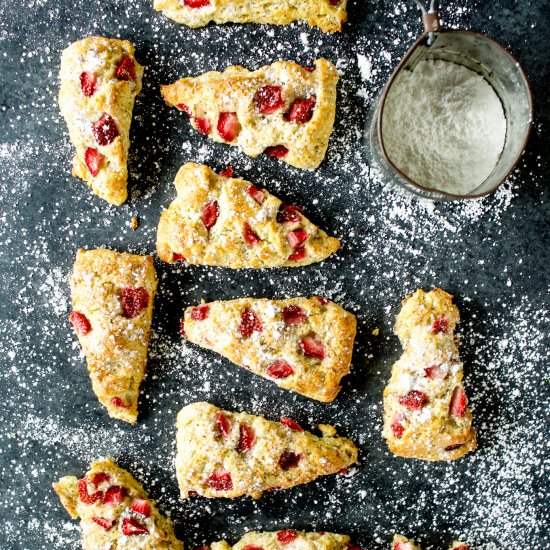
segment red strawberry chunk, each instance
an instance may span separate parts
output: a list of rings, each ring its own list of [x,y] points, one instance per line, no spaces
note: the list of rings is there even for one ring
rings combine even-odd
[[[307,240],[308,236],[306,231],[302,229],[298,229],[292,231],[287,234],[287,238],[290,248],[297,249],[301,244]]]
[[[95,488],[96,488],[103,482],[110,482],[110,476],[107,474],[103,472],[99,472],[95,474],[94,474],[92,482]]]
[[[93,72],[89,71],[83,71],[80,76],[80,82],[82,93],[87,97],[91,97],[96,92],[97,88],[97,76]]]
[[[241,313],[241,319],[238,330],[242,337],[247,337],[251,336],[255,332],[263,332],[263,327],[262,322],[253,310],[249,308],[244,308]]]
[[[309,335],[302,338],[300,345],[303,352],[306,356],[322,360],[325,358],[325,348],[323,342],[315,337],[315,335]]]
[[[149,532],[147,528],[139,523],[136,519],[132,518],[124,518],[122,525],[122,533],[127,536],[139,535],[148,534]]]
[[[327,305],[329,302],[329,300],[323,297],[315,297],[318,302],[322,305]]]
[[[410,390],[406,395],[400,396],[398,400],[400,405],[404,406],[412,410],[418,410],[422,409],[429,400],[428,396],[424,393],[420,391],[416,390]]]
[[[427,378],[434,379],[441,379],[446,377],[447,373],[446,369],[445,369],[440,365],[433,365],[424,369],[425,375]]]
[[[94,503],[103,499],[103,491],[98,491],[91,494],[88,491],[88,477],[81,478],[78,483],[78,487],[79,497],[81,501],[85,504],[90,505]]]
[[[294,370],[286,361],[282,360],[278,360],[269,366],[267,370],[267,375],[273,378],[278,379],[283,379],[294,374]]]
[[[403,416],[401,415],[397,415],[394,419],[391,425],[391,429],[392,431],[394,436],[398,439],[402,437],[405,430],[405,426],[402,424]]]
[[[288,222],[292,223],[296,223],[301,221],[303,212],[302,208],[298,206],[281,204],[278,210],[277,214],[276,219],[278,223],[284,223]]]
[[[128,406],[121,398],[117,397],[113,397],[111,400],[112,405],[116,406],[117,407],[128,408]]]
[[[394,544],[393,550],[414,550],[414,546],[412,543],[408,542],[398,542]]]
[[[288,529],[290,530],[283,530],[278,532],[277,535],[277,539],[279,543],[283,545],[288,543],[296,539],[298,535],[298,534],[296,530]]]
[[[243,453],[249,451],[252,447],[255,440],[255,434],[253,430],[249,427],[243,424],[241,424],[239,428],[239,437],[238,450]]]
[[[76,311],[72,311],[70,315],[69,314],[69,319],[75,331],[78,336],[84,336],[91,331],[91,325],[89,321],[85,315]]]
[[[210,546],[206,545],[204,545],[199,547],[195,550],[210,550]]]
[[[299,261],[305,258],[306,256],[306,251],[305,247],[301,247],[297,249],[296,250],[296,251],[288,257],[288,261]]]
[[[261,88],[258,91],[255,98],[256,106],[261,114],[271,114],[283,108],[284,106],[284,101],[282,98],[282,88],[279,86],[266,85]]]
[[[297,423],[291,419],[286,417],[281,417],[280,420],[281,423],[286,426],[292,430],[300,432],[304,431],[302,427]]]
[[[264,550],[263,547],[256,546],[252,545],[247,545],[241,550]]]
[[[207,135],[210,133],[211,128],[211,124],[209,119],[207,118],[196,118],[194,119],[196,127],[196,128],[199,132],[204,134]]]
[[[202,305],[195,307],[191,310],[191,318],[196,321],[201,321],[205,320],[208,316],[209,310],[209,306],[206,304],[202,304]]]
[[[194,497],[198,496],[198,492],[193,490],[189,491],[188,492],[188,496],[193,497]]]
[[[121,486],[115,485],[108,488],[103,499],[104,504],[109,504],[115,506],[123,502],[126,492],[125,488]]]
[[[317,67],[303,67],[303,69],[309,72],[314,72],[316,68]]]
[[[99,120],[94,123],[92,127],[92,131],[97,143],[101,146],[106,146],[110,144],[120,135],[115,121],[108,113],[104,113]]]
[[[84,157],[85,163],[90,173],[94,177],[98,175],[100,169],[100,165],[104,157],[98,150],[90,147],[87,147],[85,151]]]
[[[142,515],[146,517],[150,517],[151,513],[151,506],[147,500],[140,498],[136,498],[133,502],[131,506],[132,511]]]
[[[462,417],[464,416],[466,411],[467,405],[467,398],[465,393],[462,387],[458,386],[454,389],[450,404],[450,411],[453,416]]]
[[[436,319],[432,325],[432,331],[437,334],[438,333],[445,333],[448,329],[448,324],[449,326],[448,319],[443,315],[439,315]]]
[[[173,261],[176,262],[185,260],[185,257],[181,254],[177,253],[173,253]]]
[[[298,306],[291,306],[283,307],[282,316],[283,321],[287,327],[295,325],[300,324],[306,320],[307,316],[303,309]]]
[[[114,520],[109,519],[100,517],[92,517],[92,521],[104,528],[107,532],[108,531],[112,528],[114,524]]]
[[[256,187],[252,185],[251,185],[246,188],[246,192],[259,204],[263,204],[264,200],[265,200],[266,196],[263,190]]]
[[[192,116],[192,112],[191,110],[187,105],[183,103],[180,103],[176,105],[180,110],[184,111],[188,116]]]
[[[217,129],[219,134],[225,141],[230,142],[234,141],[240,132],[241,128],[241,125],[235,112],[224,112],[220,114],[217,125]]]
[[[142,287],[136,288],[126,287],[128,288],[122,288],[120,292],[120,300],[122,311],[122,316],[126,318],[136,318],[142,311],[148,307],[149,303],[149,295],[146,289]]]
[[[287,114],[285,114],[285,119],[291,122],[302,124],[309,122],[311,120],[316,103],[316,97],[312,97],[310,98],[299,98],[294,101]]]
[[[136,72],[135,63],[133,57],[128,55],[124,55],[117,68],[115,75],[118,79],[128,81],[136,81]]]
[[[336,6],[340,4],[341,0],[329,0],[331,5]]]
[[[452,451],[456,450],[460,448],[465,444],[461,443],[458,443],[460,444],[455,444],[445,447],[445,451]]]
[[[466,545],[458,545],[460,546],[456,546],[451,550],[470,550],[470,547]]]
[[[206,228],[209,229],[215,225],[220,212],[220,209],[217,201],[213,201],[206,204],[203,208],[201,214],[201,218]]]
[[[206,483],[213,489],[217,491],[229,491],[233,489],[233,485],[231,475],[229,472],[222,470],[216,470],[206,479]]]
[[[218,431],[224,438],[228,438],[230,436],[231,428],[231,421],[222,411],[218,411],[216,415],[216,427]]]
[[[290,451],[284,451],[281,456],[278,462],[280,467],[285,471],[292,468],[297,467],[303,455],[294,453]]]
[[[228,178],[232,178],[234,174],[234,171],[232,167],[231,166],[227,166],[225,170],[219,172],[219,175]]]
[[[180,331],[183,337],[186,338],[185,327],[185,323],[184,319],[181,319],[180,322]]]
[[[243,226],[243,238],[246,244],[253,246],[259,244],[260,240],[258,236],[251,227],[248,222],[245,222]]]
[[[210,5],[210,0],[183,0],[184,5],[191,8],[198,8],[205,7]]]
[[[283,145],[276,145],[278,146],[267,147],[264,152],[269,157],[279,158],[283,158],[288,154],[289,150],[288,148]]]

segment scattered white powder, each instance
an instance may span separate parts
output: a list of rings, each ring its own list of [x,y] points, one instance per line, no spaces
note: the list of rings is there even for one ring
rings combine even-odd
[[[387,96],[383,119],[383,140],[389,158],[403,172],[418,184],[450,193],[463,195],[473,191],[483,183],[492,172],[503,149],[506,135],[506,120],[500,100],[491,85],[480,75],[458,64],[439,60],[435,61],[420,61],[413,71],[403,71],[396,79]]]

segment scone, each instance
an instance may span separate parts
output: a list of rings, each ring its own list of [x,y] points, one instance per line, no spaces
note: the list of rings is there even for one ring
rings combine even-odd
[[[191,264],[243,268],[299,267],[324,260],[339,249],[340,243],[336,238],[330,237],[306,218],[299,207],[284,204],[276,197],[244,180],[216,174],[208,166],[189,163],[181,167],[175,178],[177,196],[168,209],[161,215],[157,235],[157,251],[160,258],[169,263],[185,260]]]
[[[73,175],[87,181],[94,193],[111,204],[120,205],[127,199],[127,160],[130,143],[129,134],[135,97],[141,91],[143,69],[134,58],[134,48],[129,41],[99,37],[90,37],[74,43],[64,50],[61,58],[59,103],[61,112],[67,123],[71,140],[77,151],[73,161]]]
[[[346,5],[348,0],[264,0],[251,2],[250,0],[154,0],[154,8],[158,11],[162,11],[165,16],[175,21],[189,26],[193,28],[204,26],[212,21],[219,24],[231,22],[287,25],[298,20],[306,20],[310,25],[319,27],[322,31],[331,33],[341,31],[342,25],[347,20]]]
[[[336,304],[321,297],[306,297],[281,300],[258,299],[248,298],[207,303],[186,309],[181,327],[183,335],[191,342],[219,353],[233,362],[275,383],[281,387],[320,401],[329,402],[334,400],[341,388],[339,384],[342,377],[349,373],[356,327],[356,317]]]
[[[156,274],[151,257],[116,252],[102,249],[88,251],[82,250],[78,251],[71,278],[72,311],[70,319],[86,357],[94,391],[110,416],[131,423],[136,423],[139,387],[145,373],[147,360],[147,350],[150,336],[153,306],[157,283]]]
[[[327,425],[319,425],[322,436],[318,437],[304,430],[290,419],[282,418],[280,422],[269,421],[260,416],[224,411],[208,403],[195,403],[182,408],[177,417],[177,441],[176,472],[182,500],[197,495],[210,498],[221,497],[232,498],[244,495],[260,498],[264,491],[286,488],[309,482],[320,476],[336,473],[357,462],[357,448],[351,440],[337,436],[334,427]]]
[[[282,546],[288,549],[311,550],[347,550],[352,548],[359,549],[350,545],[350,538],[345,535],[336,534],[325,532],[317,532],[307,533],[291,529],[287,529],[276,532],[247,532],[235,545],[231,546],[224,540],[210,544],[210,550],[249,550],[253,549],[270,550],[281,550]]]
[[[452,296],[437,288],[427,293],[420,289],[406,299],[396,321],[395,331],[404,349],[403,356],[393,365],[391,379],[384,392],[384,427],[383,434],[387,441],[391,452],[399,456],[436,461],[454,460],[476,448],[476,434],[472,426],[472,414],[467,408],[467,398],[462,385],[463,369],[454,335],[455,326],[459,320],[458,308],[452,303]]]
[[[80,480],[73,476],[64,477],[52,486],[60,498],[62,504],[73,519],[81,519],[82,537],[82,549],[87,550],[111,549],[124,550],[183,550],[184,546],[182,542],[176,539],[171,521],[160,514],[153,501],[149,499],[142,486],[125,470],[119,467],[109,458],[92,463],[89,472]]]
[[[255,157],[265,152],[269,156],[278,158],[294,167],[312,170],[318,167],[324,158],[335,119],[337,69],[332,63],[324,59],[318,59],[312,69],[305,68],[293,62],[279,61],[253,72],[239,66],[229,67],[223,72],[208,72],[194,78],[184,78],[170,85],[161,85],[161,93],[168,106],[175,107],[188,114],[195,129],[215,141],[240,147],[245,154]]]
[[[392,546],[392,550],[422,550],[420,546],[416,544],[414,540],[407,538],[401,535],[395,535],[393,539]],[[470,547],[464,543],[458,541],[454,541],[451,546],[449,550],[470,550]]]

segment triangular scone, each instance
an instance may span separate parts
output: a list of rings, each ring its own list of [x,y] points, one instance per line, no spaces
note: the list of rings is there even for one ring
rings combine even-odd
[[[324,260],[339,249],[340,243],[336,238],[330,237],[306,218],[299,207],[285,205],[276,197],[244,180],[216,174],[208,166],[189,163],[181,167],[175,178],[177,196],[168,209],[161,215],[157,236],[157,251],[160,258],[169,263],[185,259],[191,264],[220,266],[234,268],[299,267]]]
[[[325,532],[314,532],[308,533],[291,529],[287,529],[276,532],[247,532],[233,547],[224,540],[210,544],[210,550],[243,550],[247,549],[276,550],[281,550],[283,547],[289,550],[295,549],[306,550],[358,550],[358,548],[351,545],[349,536]]]
[[[324,158],[335,119],[337,73],[336,66],[324,59],[318,59],[312,71],[295,63],[279,61],[253,72],[239,66],[229,67],[223,72],[208,72],[196,78],[184,78],[170,85],[161,86],[162,97],[169,106],[176,107],[190,116],[193,127],[214,141],[239,146],[245,154],[255,158],[262,153],[278,158],[295,167],[312,170],[318,167]]]
[[[61,58],[59,103],[61,112],[67,123],[71,140],[76,149],[76,154],[73,160],[73,175],[86,181],[97,195],[111,204],[120,205],[127,199],[127,160],[130,143],[129,134],[135,97],[141,91],[143,68],[134,60],[134,48],[129,41],[99,37],[90,37],[74,43],[64,50]]]
[[[462,385],[463,369],[454,335],[455,326],[459,320],[459,311],[452,302],[452,296],[437,288],[427,293],[420,289],[406,299],[396,321],[395,331],[404,349],[403,356],[393,365],[391,379],[384,392],[384,434],[391,452],[400,456],[428,460],[454,460],[476,448],[476,434],[472,426],[472,414],[467,408],[467,399]]]
[[[392,543],[391,550],[422,550],[420,546],[416,544],[414,540],[405,537],[401,535],[395,535]],[[450,550],[470,550],[470,547],[466,544],[458,541],[454,541],[450,547]]]
[[[137,420],[137,407],[140,385],[145,373],[147,360],[147,350],[150,336],[153,306],[157,283],[157,279],[152,257],[121,253],[103,249],[87,251],[83,250],[78,251],[71,278],[72,311],[70,318],[86,357],[94,392],[111,417],[132,423]]]
[[[177,417],[177,441],[176,472],[182,500],[194,495],[231,498],[247,495],[258,498],[267,490],[286,488],[309,482],[320,476],[336,473],[357,462],[357,449],[351,440],[337,436],[334,427],[327,425],[319,425],[323,437],[318,437],[302,429],[299,425],[287,418],[282,418],[280,422],[269,421],[260,416],[224,411],[208,403],[195,403],[182,408]]]
[[[149,499],[141,484],[134,479],[131,474],[119,467],[110,458],[94,462],[85,477],[80,480],[73,476],[62,477],[53,487],[67,511],[74,520],[80,517],[83,536],[82,545],[83,549],[152,550],[183,550],[184,546],[182,542],[176,539],[171,521],[160,514],[153,501]]]
[[[342,377],[349,373],[356,327],[356,317],[336,304],[320,297],[305,298],[305,297],[282,300],[256,299],[250,298],[214,302],[187,308],[184,315],[182,330],[189,341],[217,352],[240,366],[274,382],[281,387],[320,401],[329,402],[334,400],[341,388],[339,384]]]
[[[347,20],[346,5],[348,0],[265,0],[259,3],[248,0],[154,0],[154,8],[158,11],[162,11],[165,16],[177,22],[195,28],[207,25],[211,21],[220,24],[231,22],[236,23],[251,23],[287,25],[298,20],[306,20],[310,25],[319,27],[322,31],[331,33],[341,31],[342,25]]]

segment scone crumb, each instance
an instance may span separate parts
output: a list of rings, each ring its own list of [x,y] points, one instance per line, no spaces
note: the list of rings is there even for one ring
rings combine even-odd
[[[137,216],[133,216],[131,220],[130,226],[133,231],[136,231],[138,228],[140,224],[139,217]]]

